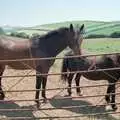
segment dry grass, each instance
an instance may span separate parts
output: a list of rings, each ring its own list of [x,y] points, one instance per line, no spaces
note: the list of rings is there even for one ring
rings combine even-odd
[[[84,117],[77,118],[73,118],[69,119],[70,120],[99,120],[115,120],[120,117],[118,116],[120,115],[106,115],[86,116],[86,114],[94,113],[98,112],[102,113],[105,112],[104,107],[87,107],[85,108],[74,108],[58,110],[50,110],[36,111],[30,112],[32,111],[26,111],[8,112],[0,112],[1,118],[2,116],[6,117],[6,120],[7,120],[7,117],[28,117],[26,116],[33,117],[41,117],[48,116],[46,117],[57,116],[69,116],[84,115]],[[56,91],[47,91],[47,97],[51,97],[56,96],[56,99],[53,99],[47,103],[41,105],[41,108],[50,107],[56,108],[60,107],[64,107],[74,105],[72,106],[87,105],[93,105],[105,103],[104,98],[104,97],[91,98],[83,99],[73,99],[71,98],[63,100],[58,99],[62,97],[67,94],[66,90],[58,90]],[[34,89],[35,87],[35,77],[30,77],[32,78],[24,78],[18,83],[20,84],[15,84],[22,78],[4,78],[2,81],[3,87],[4,85],[4,90],[15,90]],[[0,103],[0,109],[4,108],[5,109],[9,109],[30,108],[28,109],[35,107],[35,103],[33,102],[23,101],[25,102],[18,102],[4,103]],[[6,93],[6,98],[4,99],[10,99],[8,100],[15,99],[34,99],[35,93],[35,92],[22,92],[18,93]],[[61,81],[60,80],[60,76],[49,76],[48,79],[47,88],[53,88],[66,86],[68,86]],[[82,89],[83,95],[88,95],[105,94],[106,88],[107,87],[100,87],[96,88],[86,88]],[[5,70],[4,75],[24,75],[28,73],[26,72],[35,73],[35,71],[24,71],[8,69],[9,70]],[[81,80],[81,86],[84,85],[93,85],[106,83],[106,81],[99,81],[97,82],[88,80],[82,77]],[[56,62],[52,68],[51,68],[50,72],[59,72],[61,68],[61,61],[56,61]],[[74,89],[73,92],[72,96],[76,96],[76,93]],[[119,96],[117,96],[117,98],[116,102],[120,102]],[[68,120],[68,119],[59,118],[59,120]],[[118,105],[118,110],[116,111],[120,111],[120,107]],[[117,89],[118,92],[120,92],[120,89]]]

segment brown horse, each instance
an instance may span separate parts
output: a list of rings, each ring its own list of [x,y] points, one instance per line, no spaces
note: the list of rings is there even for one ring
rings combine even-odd
[[[118,68],[117,70],[105,71],[98,71],[82,73],[77,73],[75,78],[76,86],[77,86],[76,91],[79,96],[81,91],[79,87],[80,77],[83,76],[88,79],[91,80],[96,80],[94,81],[103,80],[107,80],[109,84],[107,90],[107,95],[105,97],[106,101],[112,105],[108,108],[114,110],[118,109],[117,108],[115,102],[115,83],[119,80],[120,76],[120,71]],[[80,58],[68,58],[63,60],[62,71],[63,72],[64,72],[71,71],[69,72],[76,71],[82,71],[86,70],[86,71],[90,68],[93,63],[93,57],[82,57]],[[98,69],[105,69],[109,68],[120,67],[120,56],[118,55],[106,55],[102,56],[96,56],[96,59],[95,64],[91,69],[91,70]],[[67,80],[68,84],[68,87],[71,87],[72,80],[74,76],[75,73],[71,73],[67,74],[62,74],[62,76],[61,76],[63,80]],[[68,52],[65,56],[73,56],[73,54],[72,52]],[[71,93],[71,88],[68,88],[68,95],[70,96],[72,92]]]
[[[82,39],[82,35],[84,27],[84,23],[79,29],[80,30],[74,28],[72,24],[71,23],[69,28],[66,27],[65,29],[64,27],[47,33],[46,35],[34,37],[30,40],[26,39],[15,38],[6,36],[0,36],[0,60],[4,60],[21,59],[36,58],[55,57],[57,55],[68,46],[69,47],[73,50],[75,54],[80,54],[80,42]],[[13,62],[9,61],[0,61],[0,77],[1,75],[2,76],[6,65],[7,65],[15,69],[22,69],[20,70],[29,69],[35,69],[37,74],[42,73],[48,73],[48,72],[50,68],[53,64],[55,60],[56,59],[51,59],[53,60],[26,61],[21,61],[23,62],[17,61]],[[36,89],[40,89],[42,84],[42,96],[45,100],[46,99],[45,88],[46,88],[47,76],[44,76],[36,75]],[[0,78],[0,98],[3,99],[4,99],[5,96],[2,89],[1,82],[1,77]],[[36,95],[35,97],[37,104],[38,107],[39,105],[39,91],[36,91]]]

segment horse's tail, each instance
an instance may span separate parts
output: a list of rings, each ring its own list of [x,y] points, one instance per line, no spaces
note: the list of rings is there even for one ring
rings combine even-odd
[[[61,76],[61,80],[66,81],[67,79],[68,74],[63,72],[67,72],[68,66],[68,59],[66,58],[67,59],[63,59],[63,61],[61,71],[62,72]]]

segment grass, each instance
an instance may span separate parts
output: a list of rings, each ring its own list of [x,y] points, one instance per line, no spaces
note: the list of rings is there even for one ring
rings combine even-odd
[[[88,20],[84,21],[71,21],[56,23],[49,24],[39,25],[31,27],[29,27],[30,30],[24,30],[26,29],[24,28],[21,30],[16,29],[16,32],[24,32],[30,35],[34,33],[38,33],[42,34],[43,32],[44,31],[35,30],[31,30],[32,29],[41,29],[39,28],[44,29],[49,29],[51,30],[56,29],[62,27],[67,27],[71,24],[69,23],[73,23],[74,25],[78,25],[76,24],[80,25],[84,23],[85,25],[85,29],[86,31],[90,31],[93,30],[92,34],[102,34],[109,35],[113,32],[118,31],[120,32],[120,21],[116,22],[112,22],[96,21],[91,21]],[[89,33],[90,32],[86,33],[89,34]]]
[[[102,53],[111,53],[120,52],[120,38],[100,38],[98,39],[84,39],[84,41],[82,47],[84,49],[85,49],[90,52],[93,53],[97,54]]]
[[[98,39],[84,39],[82,46],[83,52],[85,49],[85,54],[100,54],[104,53],[102,54],[107,53],[120,53],[120,38],[98,38],[100,39],[96,38]],[[64,53],[65,55],[68,50],[69,52],[69,49],[67,49],[65,50],[58,55],[62,57],[63,55],[64,57]]]
[[[23,32],[29,35],[32,35],[34,33],[39,33],[37,34],[42,35],[47,32],[35,30],[20,30],[16,32],[19,32],[17,33]]]
[[[65,22],[59,23],[49,24],[33,27],[36,28],[41,28],[56,29],[62,27],[67,27],[71,24],[69,23],[73,23],[75,25],[79,24],[77,25],[85,24],[85,29],[86,31],[90,31],[93,30],[92,34],[102,34],[109,35],[114,32],[116,31],[120,32],[120,22],[108,22],[94,21],[71,21],[69,22]],[[86,33],[89,34],[89,33],[90,32]]]
[[[82,49],[85,50],[85,54],[100,54],[104,53],[102,54],[107,53],[119,53],[120,51],[120,38],[100,38],[98,39],[84,39],[82,46]],[[68,49],[66,49],[57,56],[62,57],[67,53],[66,52],[70,50]],[[55,68],[59,68],[55,66],[59,66],[58,62],[57,64],[54,65]]]
[[[35,29],[56,29],[60,27],[67,26],[69,26],[71,22],[72,23],[75,25],[79,24],[80,25],[84,23],[85,25],[85,30],[87,31],[85,35],[90,34],[102,34],[109,35],[114,32],[119,31],[120,33],[120,21],[112,22],[95,21],[69,21],[65,22],[51,24],[39,25],[38,26],[30,27],[30,30],[26,29],[28,30],[23,29],[21,30],[17,30],[17,32],[24,32],[30,35],[34,34],[32,33],[36,33],[43,34],[47,32],[36,30],[32,30],[32,28]],[[82,47],[84,49],[85,49],[90,52],[95,53],[103,53],[120,52],[120,39],[107,38],[104,38],[100,39],[85,39],[83,44]],[[89,32],[89,31],[94,31],[90,33]],[[111,26],[112,24],[112,28]]]

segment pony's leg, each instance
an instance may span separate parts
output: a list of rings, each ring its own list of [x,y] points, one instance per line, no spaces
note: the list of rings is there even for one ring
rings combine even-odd
[[[107,94],[105,95],[105,99],[108,105],[110,102],[110,84],[107,89]]]
[[[79,86],[81,74],[79,73],[78,72],[75,78],[76,86],[77,87],[76,90],[77,95],[81,96],[81,91]]]
[[[71,96],[72,92],[71,91],[71,86],[72,80],[74,76],[74,73],[70,73],[68,77],[68,88],[69,86],[68,90],[67,88],[68,96]]]
[[[106,100],[108,105],[109,105],[106,109],[109,110],[116,110],[117,108],[115,102],[115,83],[109,83],[109,85],[107,91],[107,95],[105,97]],[[109,104],[110,102],[110,105]]]
[[[42,97],[44,98],[43,102],[46,102],[47,100],[46,94],[46,90],[44,89],[46,89],[47,77],[42,77]]]
[[[115,82],[111,87],[111,105],[113,110],[117,110],[117,107],[115,103]]]
[[[36,79],[36,89],[40,89],[41,87],[41,83],[42,81],[41,76],[38,76],[37,74]],[[37,104],[38,109],[40,105],[39,99],[39,95],[40,91],[38,90],[36,92],[35,99],[36,99],[35,101]]]
[[[5,97],[4,93],[2,89],[2,84],[1,83],[2,77],[0,77],[0,100],[3,100]],[[0,76],[2,76],[5,68],[5,66],[0,66]]]

